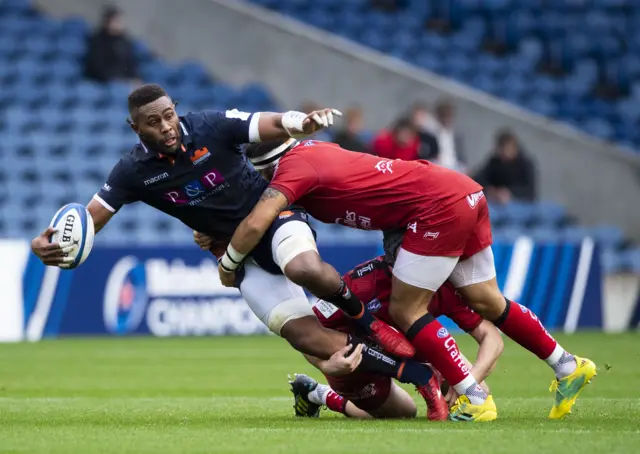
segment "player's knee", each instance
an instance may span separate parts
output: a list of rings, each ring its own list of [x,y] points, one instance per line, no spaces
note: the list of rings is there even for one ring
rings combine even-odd
[[[309,251],[298,255],[287,264],[284,271],[285,275],[293,282],[305,288],[313,288],[326,279],[323,270],[323,262],[319,255],[313,251]]]
[[[476,284],[459,289],[461,295],[468,306],[485,319],[490,320],[494,320],[501,316],[505,309],[506,305],[506,301],[503,295],[496,285],[492,285],[489,281],[484,283]]]
[[[282,327],[280,332],[281,336],[289,342],[296,350],[303,351],[307,351],[309,346],[311,345],[314,340],[314,334],[315,330],[313,328],[309,329],[312,324],[307,318],[312,318],[310,317],[306,317],[304,318],[300,318],[287,321]]]
[[[392,300],[389,306],[389,315],[398,327],[405,333],[415,322],[428,313],[428,299],[424,301],[416,301],[412,304],[405,304],[405,303]]]
[[[315,316],[310,316],[287,321],[282,327],[279,334],[295,349],[300,352],[326,360],[343,345],[329,337],[326,329],[322,327]]]

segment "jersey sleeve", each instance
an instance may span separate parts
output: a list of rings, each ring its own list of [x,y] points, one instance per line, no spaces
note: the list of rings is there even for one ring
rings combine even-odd
[[[112,169],[105,183],[99,191],[95,194],[93,198],[110,211],[114,213],[120,209],[123,205],[132,203],[139,200],[136,189],[132,183],[134,180],[130,175],[131,173],[123,157]]]
[[[302,156],[294,150],[281,159],[275,174],[271,182],[270,186],[284,194],[287,198],[289,204],[292,204],[311,191],[316,188],[319,182],[319,175],[315,168]]]
[[[243,144],[256,142],[260,142],[259,129],[259,121],[260,113],[249,113],[235,109],[224,111],[205,111],[201,114],[203,122],[209,128],[211,133],[225,142],[231,147],[237,147]]]

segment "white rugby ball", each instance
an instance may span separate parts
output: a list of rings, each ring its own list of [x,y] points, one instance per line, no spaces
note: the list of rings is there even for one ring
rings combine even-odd
[[[51,235],[49,241],[59,243],[72,243],[74,248],[64,256],[74,258],[73,262],[60,265],[61,268],[72,269],[77,267],[84,262],[89,255],[93,245],[95,233],[93,221],[89,212],[83,205],[76,203],[71,203],[62,207],[54,216],[49,226],[58,231]]]

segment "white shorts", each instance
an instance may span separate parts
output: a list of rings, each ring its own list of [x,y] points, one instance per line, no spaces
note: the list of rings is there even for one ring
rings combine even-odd
[[[315,316],[303,289],[289,280],[283,275],[274,275],[260,268],[252,259],[247,259],[244,265],[245,276],[240,285],[240,293],[256,316],[273,332],[279,336],[282,328],[288,321],[307,316]]]
[[[484,249],[467,259],[460,261],[458,257],[421,256],[407,251],[400,247],[395,264],[393,268],[393,273],[399,280],[415,287],[426,289],[435,292],[448,279],[458,288],[490,280],[496,276],[493,253],[490,247]]]
[[[311,229],[307,223],[300,221],[291,221],[279,227],[272,237],[271,246],[273,256],[273,260],[280,268],[284,273],[284,269],[289,262],[298,255],[304,252],[311,251],[317,251],[317,246]]]

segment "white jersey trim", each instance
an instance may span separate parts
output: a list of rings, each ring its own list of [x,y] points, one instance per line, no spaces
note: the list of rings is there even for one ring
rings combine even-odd
[[[257,143],[261,142],[259,127],[260,112],[255,112],[252,116],[250,121],[249,128],[249,143]]]
[[[93,197],[93,199],[94,199],[98,202],[105,208],[111,212],[114,213],[117,211],[103,199],[97,194],[96,193]]]

